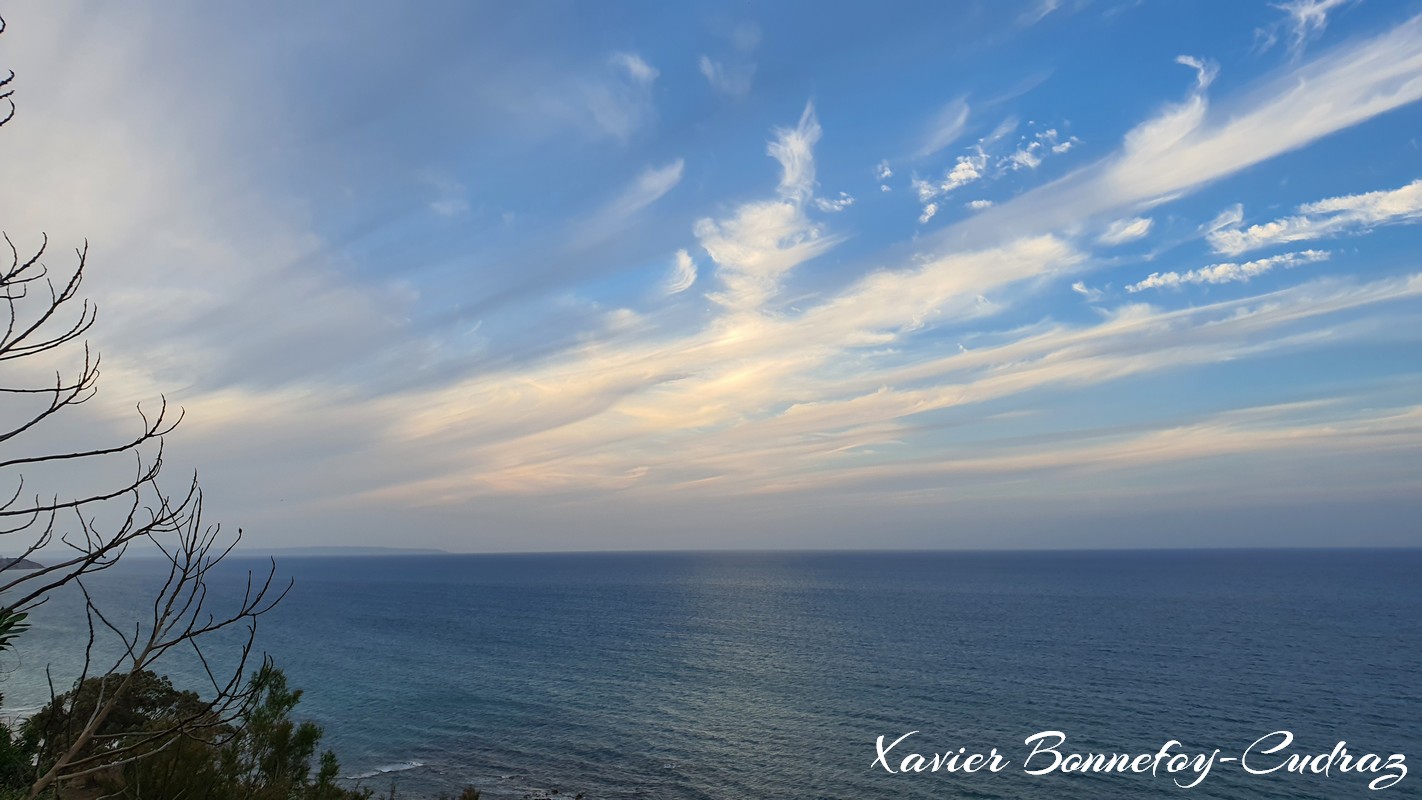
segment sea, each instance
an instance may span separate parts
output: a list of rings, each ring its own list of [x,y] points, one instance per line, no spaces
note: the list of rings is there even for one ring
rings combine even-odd
[[[667,800],[778,798],[1277,798],[1422,797],[1422,550],[1288,550],[1280,551],[652,553],[281,558],[276,572],[292,589],[260,622],[256,642],[304,693],[296,715],[320,723],[349,783],[417,799],[476,785],[486,798],[656,798]],[[38,609],[15,651],[0,656],[6,711],[22,715],[48,697],[47,668],[59,687],[72,678],[86,630],[73,592]],[[123,616],[147,609],[162,561],[128,559],[91,580],[91,594]],[[246,569],[264,570],[267,562],[236,559],[211,581],[216,604],[241,594]],[[1145,757],[1154,770],[1101,772],[1088,770],[1091,754]],[[175,657],[168,667],[180,684],[197,680],[193,660]],[[1368,785],[1398,766],[1411,772],[1376,790]],[[992,751],[1005,763],[997,771],[982,767]],[[974,773],[962,768],[973,753],[983,754]]]

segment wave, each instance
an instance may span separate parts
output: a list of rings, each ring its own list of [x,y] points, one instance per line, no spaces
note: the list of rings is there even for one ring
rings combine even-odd
[[[361,773],[346,776],[346,780],[358,780],[376,777],[387,774],[417,769],[426,766],[423,762],[414,760],[378,766]]]

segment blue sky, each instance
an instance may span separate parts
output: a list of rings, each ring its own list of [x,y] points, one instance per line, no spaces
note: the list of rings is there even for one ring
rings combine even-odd
[[[97,436],[122,434],[135,402],[167,392],[189,415],[170,447],[179,466],[200,466],[212,509],[262,544],[388,544],[471,550],[765,547],[1035,547],[1422,544],[1422,265],[1416,259],[1422,204],[1422,3],[1357,0],[1191,3],[1037,0],[874,7],[843,4],[365,4],[39,5],[9,11],[0,53],[16,74],[18,114],[4,132],[5,191],[0,221],[22,243],[91,241],[90,294],[100,305],[105,399],[83,423]]]

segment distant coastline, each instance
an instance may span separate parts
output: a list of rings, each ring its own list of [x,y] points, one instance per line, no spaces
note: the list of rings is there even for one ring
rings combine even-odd
[[[41,564],[25,558],[18,558],[0,557],[0,570],[7,569],[40,569],[44,567]]]
[[[235,559],[297,558],[312,557],[387,557],[410,556],[434,556],[453,555],[448,551],[431,548],[407,548],[366,546],[311,546],[307,547],[240,547],[230,556]],[[151,547],[131,549],[127,557],[136,560],[162,559],[166,556],[158,549]]]
[[[275,556],[292,557],[315,556],[372,556],[427,555],[449,555],[448,551],[431,548],[408,548],[368,546],[311,546],[305,547],[257,548],[240,551],[241,556]]]

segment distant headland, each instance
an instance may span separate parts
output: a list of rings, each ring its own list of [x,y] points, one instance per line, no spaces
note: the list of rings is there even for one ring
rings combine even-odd
[[[389,556],[412,555],[449,555],[447,551],[429,548],[410,548],[367,546],[309,546],[305,547],[255,548],[248,551],[243,551],[242,555],[264,555],[295,557],[312,556]]]
[[[41,569],[43,565],[25,558],[18,558],[0,557],[0,570],[9,569]]]
[[[232,553],[232,558],[261,558],[344,557],[415,556],[450,555],[448,551],[436,549],[365,546],[318,546],[296,547],[264,547],[255,545],[251,547],[241,547]],[[165,558],[164,553],[154,547],[134,548],[128,557],[135,559],[158,559]]]

